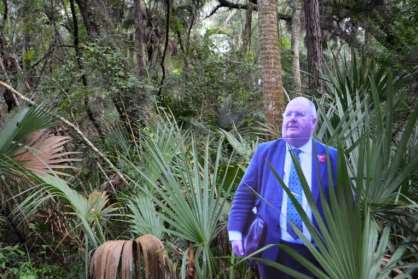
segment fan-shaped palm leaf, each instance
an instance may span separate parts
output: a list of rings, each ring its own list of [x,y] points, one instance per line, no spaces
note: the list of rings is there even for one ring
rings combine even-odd
[[[43,107],[23,107],[19,108],[15,111],[6,119],[4,127],[0,130],[0,153],[12,156],[16,150],[20,147],[19,144],[22,144],[27,137],[32,133],[38,131],[42,129],[51,127],[53,124],[52,118]]]
[[[133,198],[128,201],[127,205],[131,213],[129,216],[130,220],[131,228],[132,232],[137,235],[150,234],[154,235],[161,239],[163,235],[164,226],[155,207],[154,203],[152,198],[148,196],[143,194],[144,195],[137,195]]]
[[[153,202],[161,209],[160,216],[161,220],[169,226],[163,230],[171,235],[188,241],[196,247],[195,253],[196,273],[202,278],[209,278],[213,277],[214,265],[210,245],[222,228],[221,217],[224,211],[226,199],[220,197],[218,190],[223,189],[229,193],[234,180],[226,182],[226,171],[223,177],[218,171],[221,163],[222,149],[222,139],[219,143],[214,161],[210,160],[209,139],[205,145],[203,151],[198,150],[193,137],[182,137],[177,143],[180,151],[175,158],[167,159],[156,142],[149,140],[144,147],[149,155],[147,159],[150,163],[154,164],[161,173],[161,177],[157,182],[140,169],[136,168],[145,181],[145,185],[137,184],[140,189],[153,198]]]
[[[48,132],[41,130],[42,131],[35,132],[31,134],[25,139],[25,143],[18,149],[14,155],[14,159],[27,169],[39,175],[50,173],[52,173],[63,175],[68,175],[67,173],[60,171],[63,169],[75,169],[70,163],[82,160],[74,157],[74,155],[80,154],[77,152],[66,152],[64,149],[64,145],[70,141],[70,137],[50,135]]]
[[[56,176],[46,174],[32,177],[39,184],[19,206],[19,212],[27,216],[34,212],[47,200],[51,198],[58,198],[70,205],[71,211],[75,216],[77,221],[77,226],[80,226],[85,236],[93,248],[96,247],[106,240],[105,233],[106,224],[111,218],[115,217],[118,209],[114,204],[110,204],[106,192],[93,192],[89,194],[87,198],[69,186],[66,181]]]

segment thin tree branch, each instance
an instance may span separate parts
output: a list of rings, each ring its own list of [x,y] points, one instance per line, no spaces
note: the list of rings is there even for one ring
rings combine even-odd
[[[45,60],[45,61],[42,66],[40,71],[36,78],[36,82],[35,80],[33,86],[33,91],[36,91],[41,82],[43,75],[48,64],[49,58],[53,54],[55,50],[55,46],[56,42],[54,44],[48,52],[42,59],[38,61],[39,63],[43,60]],[[34,64],[30,67],[33,69],[34,68]]]
[[[208,18],[216,13],[220,8],[239,9],[243,9],[247,10],[249,5],[245,4],[235,3],[231,2],[228,0],[218,0],[218,5],[214,7],[214,8],[205,19]],[[280,13],[277,13],[278,18],[282,20],[284,20],[288,22],[291,22],[291,16],[289,15],[284,14]],[[251,0],[251,7],[253,11],[258,11],[257,5],[257,1],[255,0]]]
[[[190,49],[190,44],[191,32],[195,22],[195,14],[193,11],[192,14],[189,27],[188,26],[186,41],[186,50],[188,54]]]
[[[44,60],[48,60],[49,56],[55,51],[56,41],[54,41],[54,43],[49,46],[48,49],[45,54],[31,65],[30,66],[31,69],[33,69]]]
[[[227,7],[237,9],[248,9],[248,5],[246,4],[242,4],[230,2],[229,0],[218,0],[219,5],[224,6],[222,7]],[[252,8],[255,10],[257,10],[257,8]]]
[[[220,4],[219,4],[208,14],[210,15],[208,15],[203,19],[206,19],[210,17],[216,13],[219,9],[225,7]]]

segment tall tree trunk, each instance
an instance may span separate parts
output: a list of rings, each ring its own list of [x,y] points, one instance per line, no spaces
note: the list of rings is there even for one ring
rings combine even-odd
[[[15,70],[11,69],[14,64],[12,61],[13,60],[10,56],[10,52],[7,48],[7,41],[4,35],[4,29],[8,16],[8,4],[7,0],[3,0],[4,11],[3,12],[2,24],[0,26],[0,70],[3,75],[2,77],[8,84],[12,85],[12,82],[9,76],[9,73],[13,73]],[[8,90],[3,87],[0,91],[0,95],[3,95],[4,100],[4,104],[0,101],[0,124],[3,124],[3,122],[7,113],[5,112],[10,112],[13,108],[19,105],[18,101],[14,94]]]
[[[87,89],[88,85],[87,77],[85,73],[81,55],[82,55],[79,46],[79,35],[77,15],[75,9],[74,0],[70,0],[70,7],[72,16],[73,24],[73,41],[76,57],[77,63],[81,73],[82,73],[81,78],[83,86]],[[89,96],[85,94],[84,99],[84,104],[86,111],[88,117],[91,122],[96,130],[101,140],[104,141],[104,134],[98,120],[96,118],[89,104]],[[92,35],[97,37],[98,32],[97,28]],[[81,11],[81,6],[79,6],[79,7]],[[87,30],[87,25],[86,28]]]
[[[94,7],[92,1],[88,0],[76,0],[76,2],[79,8],[81,15],[83,19],[83,22],[86,28],[87,33],[90,38],[94,40],[97,39],[100,34],[99,27],[96,20],[96,15],[94,11]]]
[[[250,0],[246,1],[247,6],[246,13],[244,30],[243,31],[243,35],[242,52],[245,53],[249,51],[251,47],[252,24],[252,19],[253,5]]]
[[[7,0],[2,0],[3,4],[3,17],[2,30],[8,18],[8,4]]]
[[[280,51],[278,41],[277,10],[277,0],[258,0],[258,10],[259,40],[260,44],[259,51],[260,62],[262,73],[262,84],[264,107],[267,123],[267,125],[272,129],[273,136],[277,136],[279,134],[282,118],[282,113],[284,105],[283,97],[282,72],[280,57]]]
[[[134,7],[133,5],[134,10],[135,20],[135,34],[136,52],[137,68],[138,74],[140,77],[144,76],[145,70],[145,62],[144,57],[145,59],[144,48],[144,29],[146,25],[145,24],[143,17],[143,7],[141,1],[142,0],[135,0],[133,1]]]
[[[291,44],[293,57],[292,58],[292,62],[293,84],[293,88],[296,95],[302,95],[302,89],[300,69],[300,63],[299,54],[300,44],[301,22],[301,12],[302,6],[300,0],[292,0],[288,2],[292,6],[293,12],[292,10],[291,33]]]
[[[163,51],[160,64],[161,68],[162,74],[160,82],[160,86],[157,94],[157,98],[160,99],[162,92],[162,90],[166,76],[165,61],[166,56],[167,54],[169,39],[170,27],[171,7],[171,0],[165,0],[166,8],[165,30],[165,38]]]
[[[33,51],[32,46],[32,33],[31,29],[33,28],[33,16],[32,9],[30,1],[26,1],[22,8],[22,19],[24,28],[23,29],[23,35],[22,56],[21,60],[16,57],[16,65],[20,65],[19,60],[21,61],[22,77],[21,76],[22,82],[22,88],[25,88],[25,91],[31,91],[32,85],[32,72],[30,66],[30,62],[28,63],[24,57],[28,52]]]
[[[320,72],[322,64],[322,55],[321,36],[320,19],[319,0],[304,0],[304,5],[306,33],[305,42],[307,49],[308,60],[309,84],[309,88],[312,92],[317,93],[322,93],[322,83],[320,79]]]

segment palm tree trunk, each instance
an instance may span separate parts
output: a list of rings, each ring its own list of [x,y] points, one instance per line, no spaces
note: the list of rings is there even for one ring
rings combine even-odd
[[[284,107],[282,77],[282,70],[280,58],[280,51],[278,41],[279,40],[277,22],[277,0],[258,0],[258,7],[259,43],[259,60],[261,68],[264,109],[268,127],[270,128],[273,136],[277,136],[279,133],[282,119],[281,115]]]

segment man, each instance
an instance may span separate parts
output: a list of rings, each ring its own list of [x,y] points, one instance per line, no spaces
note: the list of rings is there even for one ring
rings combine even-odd
[[[317,122],[316,110],[314,104],[309,100],[303,97],[297,97],[289,102],[283,115],[282,134],[283,138],[261,144],[257,148],[241,181],[233,200],[228,222],[228,231],[233,253],[238,256],[243,256],[245,252],[242,239],[248,224],[247,220],[254,210],[264,220],[266,228],[265,242],[262,246],[270,244],[285,244],[295,249],[315,264],[315,260],[307,248],[292,229],[291,223],[297,226],[309,240],[313,240],[291,201],[275,177],[271,169],[273,167],[301,204],[308,217],[315,224],[312,213],[302,189],[301,183],[292,160],[291,152],[294,152],[295,157],[300,163],[301,168],[311,190],[314,199],[321,212],[319,188],[321,187],[324,193],[328,193],[328,181],[327,158],[331,159],[332,173],[335,174],[337,153],[335,149],[325,145],[312,138]],[[308,271],[290,256],[279,250],[279,246],[275,245],[263,252],[262,257],[275,261],[299,271],[309,276],[313,277]],[[257,264],[261,279],[291,278],[291,277],[267,265]],[[335,181],[335,177],[331,178]]]

